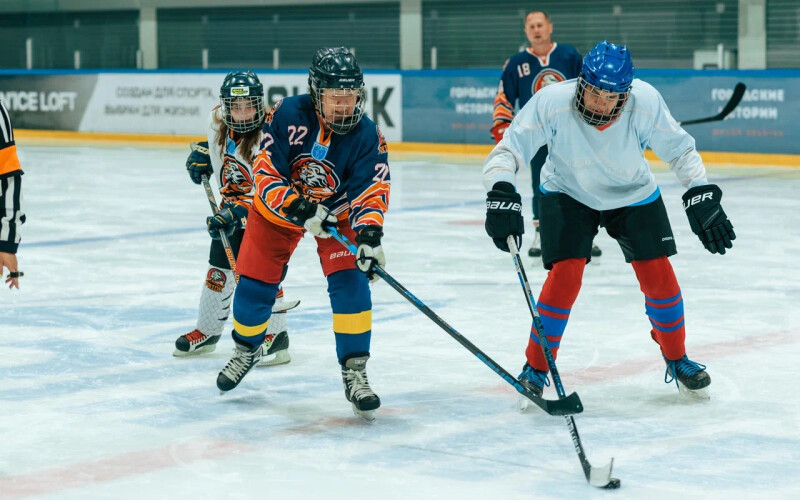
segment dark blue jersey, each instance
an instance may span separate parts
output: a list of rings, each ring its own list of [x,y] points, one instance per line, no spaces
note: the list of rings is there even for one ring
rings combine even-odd
[[[533,54],[529,48],[518,53],[507,60],[504,66],[496,98],[494,102],[493,121],[493,130],[502,127],[507,127],[513,119],[515,101],[520,109],[527,103],[536,91],[549,84],[556,83],[578,77],[582,63],[582,57],[573,46],[554,43],[550,52],[545,57],[539,57]]]
[[[261,150],[255,160],[253,170],[255,191],[254,206],[259,213],[272,222],[285,227],[299,228],[286,219],[281,209],[289,205],[299,195],[327,207],[339,218],[349,217],[350,223],[356,232],[367,225],[383,226],[384,215],[388,208],[390,185],[387,145],[377,125],[365,115],[353,130],[343,135],[326,131],[314,108],[310,95],[304,94],[286,98],[276,104],[268,116],[261,142]]]

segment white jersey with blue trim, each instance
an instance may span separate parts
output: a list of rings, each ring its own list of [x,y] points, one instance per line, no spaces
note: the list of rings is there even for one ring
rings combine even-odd
[[[658,188],[644,153],[648,146],[665,162],[687,188],[708,184],[704,165],[695,148],[695,141],[672,117],[660,93],[648,83],[634,78],[628,100],[619,118],[609,125],[598,127],[588,125],[575,107],[576,78],[545,87],[535,94],[517,115],[503,137],[485,160],[482,179],[488,192],[496,182],[505,181],[516,185],[516,171],[526,167],[541,146],[548,145],[549,154],[541,171],[540,188],[545,192],[562,192],[594,210],[609,210],[651,201],[658,196]]]

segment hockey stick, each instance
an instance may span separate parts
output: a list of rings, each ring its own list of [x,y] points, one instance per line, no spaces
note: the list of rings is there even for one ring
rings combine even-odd
[[[582,404],[575,393],[568,398],[556,400],[548,400],[537,397],[520,384],[512,375],[447,323],[385,271],[382,267],[376,265],[373,269],[375,273],[457,341],[519,392],[549,414],[559,416],[580,413],[583,409]],[[354,255],[358,252],[356,246],[352,243],[334,227],[328,227],[328,232]]]
[[[223,229],[219,229],[219,233],[226,255],[228,261],[237,283],[239,282],[239,276],[236,272],[236,260],[229,240]],[[212,215],[217,213],[215,198],[207,176],[203,174],[202,179],[203,185],[212,210]],[[272,313],[283,313],[295,308],[300,304],[300,300],[295,300],[291,301],[285,301],[279,304],[277,302],[272,309]]]
[[[236,283],[238,284],[239,280],[239,276],[236,272],[236,260],[229,240],[223,229],[219,229],[218,232],[225,251],[226,256],[231,269],[233,272]],[[213,192],[210,186],[208,176],[204,175],[202,177],[202,181],[212,212],[212,216],[217,214],[217,206]]]
[[[690,125],[723,120],[733,111],[740,102],[746,90],[745,84],[741,82],[736,84],[731,97],[723,109],[716,115],[710,117],[692,120],[678,122],[680,126]]]
[[[508,246],[512,255],[519,280],[525,294],[527,303],[532,317],[535,329],[553,379],[554,385],[560,400],[565,400],[565,392],[559,375],[540,319],[526,274],[522,265],[515,238],[512,234],[507,240]],[[590,485],[606,489],[618,489],[621,484],[619,479],[611,477],[613,465],[613,458],[605,467],[593,468],[586,457],[574,418],[570,415],[566,415],[565,419],[570,432],[575,449],[577,453],[586,478]],[[574,392],[570,397],[575,396]]]

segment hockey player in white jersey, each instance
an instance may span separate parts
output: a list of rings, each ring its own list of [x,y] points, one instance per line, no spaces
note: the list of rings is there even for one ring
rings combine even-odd
[[[618,242],[627,262],[631,263],[645,298],[646,312],[652,325],[651,336],[658,343],[667,366],[665,382],[675,381],[681,391],[705,391],[711,380],[703,365],[690,360],[686,355],[684,313],[681,291],[668,258],[677,252],[661,194],[643,152],[648,146],[667,164],[686,188],[683,205],[692,229],[711,253],[725,254],[736,235],[720,204],[722,189],[707,181],[705,168],[695,148],[695,142],[672,117],[661,95],[650,84],[635,78],[632,60],[627,47],[602,41],[585,56],[579,78],[544,87],[522,109],[484,163],[483,180],[488,191],[486,229],[498,248],[508,252],[507,237],[514,235],[519,246],[524,227],[519,195],[515,190],[516,172],[527,165],[540,147],[547,144],[550,152],[539,179],[544,193],[540,207],[540,220],[543,264],[549,271],[538,300],[538,309],[551,351],[555,358],[571,309],[580,289],[584,267],[591,258],[592,241],[601,226]],[[546,362],[534,329],[527,347],[521,383],[539,395],[548,383]]]
[[[238,253],[253,195],[252,165],[259,148],[262,130],[266,119],[263,85],[252,71],[238,71],[227,74],[220,90],[220,105],[211,110],[206,141],[195,145],[185,165],[193,182],[200,185],[204,176],[211,178],[216,173],[222,199],[217,214],[207,219],[208,230],[212,238],[209,259],[209,266],[202,291],[196,329],[179,337],[173,354],[180,357],[200,354],[214,351],[230,312],[236,282],[218,233],[223,230],[229,238],[234,255]],[[288,350],[289,342],[286,318],[286,305],[281,288],[275,303],[273,315],[264,342],[264,356],[261,365],[285,364],[291,360]]]

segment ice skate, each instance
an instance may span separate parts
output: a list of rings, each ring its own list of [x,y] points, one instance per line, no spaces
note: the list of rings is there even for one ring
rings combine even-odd
[[[548,376],[548,372],[535,369],[526,363],[521,374],[518,377],[520,384],[537,397],[541,398],[543,393],[543,387],[551,385]],[[518,398],[518,407],[521,412],[525,412],[529,407],[531,402],[527,397],[520,395]]]
[[[591,250],[591,257],[593,258],[597,258],[602,256],[602,250],[595,244],[593,244]]]
[[[289,341],[286,314],[285,312],[279,313],[273,312],[264,340],[263,349],[264,354],[258,365],[260,367],[281,365],[289,363],[291,360],[288,350],[289,346]],[[284,301],[279,299],[276,303],[276,307],[284,304]]]
[[[370,355],[362,355],[364,356],[350,357],[345,359],[345,363],[342,367],[342,379],[347,400],[351,402],[354,414],[368,421],[374,421],[375,417],[375,410],[380,407],[380,399],[372,390],[369,383],[366,372],[366,363]]]
[[[677,360],[669,360],[665,357],[665,361],[667,365],[665,376],[665,383],[670,383],[674,381],[678,387],[680,393],[697,399],[710,399],[710,395],[708,390],[711,380],[710,375],[705,371],[706,366],[689,360],[685,354],[683,357]]]
[[[261,360],[258,364],[259,367],[287,364],[291,361],[291,357],[288,351],[289,343],[288,333],[284,330],[277,334],[266,334],[263,346],[264,354]]]
[[[182,357],[198,355],[212,352],[216,349],[216,345],[220,339],[220,335],[215,335],[209,336],[204,334],[197,329],[183,335],[178,338],[175,343],[176,348],[173,353],[173,356]]]
[[[234,340],[236,344],[233,356],[223,370],[219,373],[216,384],[222,394],[235,388],[249,371],[254,366],[258,363],[263,354],[263,343],[255,347],[251,347],[245,344],[239,343],[234,334]]]
[[[542,253],[541,248],[540,237],[539,220],[534,220],[534,239],[531,246],[528,251],[528,257],[541,257]]]

